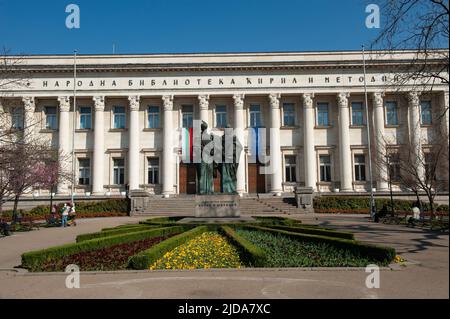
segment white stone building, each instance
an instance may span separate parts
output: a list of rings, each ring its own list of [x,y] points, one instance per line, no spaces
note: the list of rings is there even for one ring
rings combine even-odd
[[[409,138],[421,144],[419,150],[426,153],[428,136],[437,125],[448,134],[448,111],[443,121],[437,121],[434,116],[449,106],[449,90],[444,84],[435,84],[431,92],[422,93],[416,86],[406,84],[400,88],[391,86],[395,68],[414,59],[414,52],[403,51],[396,54],[367,55],[368,120],[365,111],[364,81],[361,52],[254,53],[125,55],[85,55],[77,57],[76,108],[73,107],[73,56],[26,56],[19,66],[27,74],[26,85],[0,86],[0,106],[11,115],[11,124],[16,128],[26,128],[49,139],[54,146],[70,156],[74,147],[77,196],[111,196],[124,193],[126,184],[131,190],[140,189],[167,196],[194,193],[196,186],[195,166],[181,162],[181,145],[174,137],[181,127],[191,127],[193,119],[201,119],[208,123],[213,132],[220,134],[225,126],[243,129],[238,137],[244,141],[245,150],[240,159],[237,187],[241,194],[268,193],[290,193],[296,184],[313,187],[316,192],[359,193],[369,190],[367,123],[371,125],[373,149],[382,148],[380,136],[391,136],[392,148],[399,147]],[[251,163],[249,133],[252,127],[275,128],[267,148],[273,159],[274,173],[265,175],[258,171],[259,163]],[[388,191],[386,171],[379,171],[374,167],[374,187],[378,193]],[[59,184],[58,195],[70,195],[71,185]],[[47,190],[35,190],[34,195],[46,195]],[[376,161],[377,151],[371,155]]]

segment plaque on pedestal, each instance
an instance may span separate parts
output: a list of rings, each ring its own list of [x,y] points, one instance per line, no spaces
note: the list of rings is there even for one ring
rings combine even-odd
[[[196,202],[195,213],[195,217],[203,218],[204,217],[240,217],[240,195],[235,195],[219,194],[217,195],[196,195],[195,198]]]

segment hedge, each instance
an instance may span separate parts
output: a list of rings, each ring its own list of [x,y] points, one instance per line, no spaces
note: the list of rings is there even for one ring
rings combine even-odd
[[[114,229],[113,230],[103,231],[85,234],[78,235],[76,238],[76,242],[80,242],[93,239],[96,238],[108,237],[120,234],[124,234],[134,232],[138,232],[140,231],[152,229],[152,225],[142,225],[139,227],[126,227]]]
[[[126,224],[113,227],[110,227],[101,229],[102,232],[107,231],[122,229],[131,229],[133,228],[146,226],[149,227],[156,226],[160,226],[158,225],[144,225],[137,223],[139,224]]]
[[[140,270],[147,269],[167,252],[172,250],[177,247],[192,239],[205,232],[209,230],[207,226],[200,226],[186,232],[172,237],[142,252],[131,257],[128,262],[128,268]]]
[[[290,225],[294,226],[302,223],[301,220],[296,220],[282,217],[270,216],[251,216],[261,223],[265,224],[276,225],[283,225],[290,226]]]
[[[298,233],[277,229],[273,229],[264,227],[254,226],[246,226],[247,228],[260,230],[274,233],[287,236],[295,239],[313,242],[324,242],[339,248],[344,249],[348,249],[365,257],[369,257],[377,261],[383,262],[388,261],[388,262],[392,261],[396,257],[396,252],[394,248],[367,244],[352,240],[340,238],[334,238],[321,235],[304,234]]]
[[[271,227],[272,228],[279,229],[287,231],[292,232],[307,234],[318,235],[330,237],[341,238],[345,239],[354,240],[354,235],[353,233],[334,230],[331,229],[319,228],[296,226],[295,227],[279,225],[276,225]]]
[[[246,239],[236,233],[233,229],[228,226],[223,226],[220,228],[220,232],[223,233],[238,250],[242,261],[246,263],[251,266],[264,267],[266,256],[265,252],[259,247],[250,242]]]
[[[160,217],[148,219],[144,221],[138,222],[141,224],[159,224],[174,223],[185,217],[181,217],[175,216],[177,217]]]
[[[153,237],[162,236],[184,231],[186,227],[180,226],[173,227],[160,228],[125,234],[121,234],[113,236],[88,240],[78,243],[72,243],[37,251],[29,252],[22,254],[22,267],[26,268],[30,271],[40,271],[41,264],[66,256],[86,251],[109,247],[114,245],[142,240]]]

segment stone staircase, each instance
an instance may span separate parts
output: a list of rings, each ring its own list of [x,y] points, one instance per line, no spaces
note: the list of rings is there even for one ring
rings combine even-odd
[[[254,197],[245,197],[241,198],[240,205],[242,215],[269,214],[292,214],[300,212],[295,205],[295,198],[287,197],[263,197],[256,196]],[[136,216],[157,215],[169,215],[192,216],[194,215],[195,205],[195,200],[193,196],[180,196],[167,199],[159,197],[152,197],[150,200],[150,206],[144,213],[136,214]]]

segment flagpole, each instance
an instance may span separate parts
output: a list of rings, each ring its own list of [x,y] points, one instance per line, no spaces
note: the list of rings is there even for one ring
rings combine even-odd
[[[365,49],[363,44],[362,46],[363,63],[364,81],[365,102],[366,122],[368,147],[369,169],[369,177],[370,199],[370,215],[373,221],[375,220],[376,208],[374,199],[373,186],[372,162],[371,147],[371,141],[370,126],[368,106],[368,98],[367,87],[366,74],[366,70]]]
[[[74,82],[73,89],[73,119],[72,140],[72,179],[71,196],[71,200],[72,206],[74,203],[75,181],[75,140],[76,116],[77,90],[76,86],[77,74],[77,50],[75,50],[74,53],[74,69],[73,78]]]

